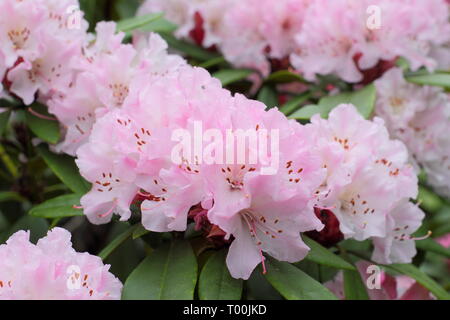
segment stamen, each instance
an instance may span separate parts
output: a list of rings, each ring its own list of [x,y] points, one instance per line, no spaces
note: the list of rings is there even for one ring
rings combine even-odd
[[[41,114],[37,112],[30,107],[29,106],[28,110],[30,113],[39,118],[46,120],[57,121],[57,119],[55,118],[44,115]]]

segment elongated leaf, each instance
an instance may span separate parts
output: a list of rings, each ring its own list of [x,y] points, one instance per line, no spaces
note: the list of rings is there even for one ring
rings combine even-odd
[[[130,227],[120,234],[103,249],[98,255],[102,260],[104,260],[116,249],[122,244],[129,238],[131,237],[133,233],[139,226],[139,224],[137,224]]]
[[[227,250],[222,250],[217,252],[208,259],[201,272],[199,280],[199,296],[201,300],[237,300],[241,299],[243,282],[242,280],[232,278],[229,272],[225,261],[227,253]]]
[[[139,6],[140,2],[139,0],[117,0],[115,1],[114,2],[114,8],[120,19],[130,18],[131,17],[135,16],[137,10]]]
[[[89,183],[84,180],[79,173],[79,171],[73,159],[66,155],[58,155],[53,153],[49,151],[47,147],[41,144],[42,145],[37,146],[37,150],[49,167],[62,182],[75,193],[84,194],[89,190]]]
[[[304,241],[311,249],[309,253],[306,258],[306,259],[317,263],[323,265],[339,269],[356,270],[356,268],[342,258],[333,253],[315,241],[311,239],[304,235],[301,235]]]
[[[144,27],[150,23],[162,17],[164,15],[161,13],[151,13],[153,14],[148,14],[140,16],[124,19],[118,22],[116,27],[118,32],[119,31],[124,32],[126,33]]]
[[[266,264],[267,272],[265,276],[266,278],[279,293],[285,298],[289,300],[336,300],[337,298],[324,286],[299,269],[289,263],[277,261],[271,258],[268,258]]]
[[[423,85],[438,86],[446,88],[450,88],[450,74],[446,73],[436,73],[432,74],[429,74],[417,75],[406,77],[406,80],[412,83]]]
[[[4,202],[11,201],[21,202],[26,201],[26,199],[16,192],[12,192],[9,191],[5,192],[0,192],[0,202]]]
[[[346,92],[336,95],[323,97],[319,102],[317,106],[311,105],[302,108],[290,116],[290,118],[301,120],[308,120],[315,114],[320,114],[322,118],[327,118],[332,109],[333,109],[340,104],[353,104],[357,108],[361,115],[367,119],[371,116],[375,105],[376,94],[375,85],[369,85],[358,91],[350,92]]]
[[[10,119],[11,112],[9,111],[3,111],[2,113],[0,109],[0,136],[2,135],[6,128],[8,123],[9,117]]]
[[[137,29],[138,30],[143,32],[147,32],[164,33],[169,34],[173,32],[177,29],[177,25],[176,25],[169,21],[163,18],[159,18],[159,19],[153,21],[144,26]]]
[[[306,92],[294,97],[290,100],[280,107],[280,111],[284,113],[285,115],[289,115],[291,114],[298,109],[301,104],[306,101],[311,97],[311,93],[310,92]],[[302,109],[306,107],[306,106],[302,108]]]
[[[60,130],[59,125],[57,121],[43,118],[37,116],[28,110],[25,114],[25,120],[28,126],[33,133],[38,137],[43,140],[52,144],[56,144],[60,138]],[[51,117],[47,112],[45,107],[36,103],[30,106],[30,110],[31,110],[46,117]]]
[[[41,218],[33,217],[28,215],[24,215],[24,216],[14,223],[14,224],[7,232],[3,233],[0,237],[0,244],[6,241],[10,236],[16,232],[21,230],[30,231],[30,240],[35,243],[41,238],[47,234],[48,228],[48,224],[46,220]]]
[[[217,78],[221,81],[221,82],[223,86],[226,86],[232,83],[242,80],[246,79],[247,77],[253,73],[253,71],[246,69],[226,69],[218,71],[212,75]]]
[[[450,300],[450,294],[436,282],[412,264],[394,264],[390,265],[385,265],[383,266],[385,269],[400,273],[401,274],[406,275],[414,279],[419,283],[426,288],[431,292],[439,299]]]
[[[176,38],[172,35],[164,32],[160,33],[160,34],[166,41],[170,47],[183,53],[193,58],[197,59],[201,61],[206,61],[218,57],[219,55],[215,53],[210,52],[200,47],[195,45]]]
[[[132,235],[132,239],[134,240],[139,238],[146,234],[150,233],[151,232],[147,230],[142,226],[144,225],[139,224],[134,231]]]
[[[370,300],[367,292],[366,287],[359,273],[360,272],[348,270],[344,270],[344,291],[346,300]]]
[[[74,208],[74,205],[79,205],[81,196],[80,194],[70,194],[68,195],[63,195],[46,201],[32,208],[29,212],[29,214],[36,217],[47,218],[51,218],[51,219],[68,217],[77,216],[83,216],[83,210]]]
[[[188,241],[182,240],[175,240],[168,244],[162,246],[156,250],[141,263],[130,275],[125,283],[122,295],[122,299],[151,300],[188,300],[193,299],[194,291],[197,279],[197,262],[192,249]]]
[[[422,240],[416,242],[416,247],[420,249],[438,254],[447,258],[450,258],[450,249],[444,247],[434,240],[430,238]]]
[[[267,85],[264,85],[261,89],[258,94],[257,100],[263,102],[269,109],[278,105],[278,98],[276,90],[271,86]]]
[[[267,77],[266,82],[280,83],[299,82],[305,82],[305,80],[299,75],[290,71],[286,70],[281,70],[275,72],[271,74]]]

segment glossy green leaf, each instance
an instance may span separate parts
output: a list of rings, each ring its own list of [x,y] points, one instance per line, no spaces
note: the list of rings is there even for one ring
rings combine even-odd
[[[446,88],[450,88],[450,74],[448,73],[435,73],[431,74],[427,73],[429,74],[426,74],[407,76],[406,79],[409,82],[421,85],[439,86],[442,87]]]
[[[332,109],[333,109],[340,104],[353,104],[357,108],[361,115],[367,119],[371,116],[375,105],[376,95],[375,85],[369,85],[360,90],[352,92],[346,92],[332,96],[323,97],[319,102],[317,106],[311,105],[302,108],[290,116],[290,118],[300,120],[308,120],[315,114],[320,114],[322,118],[327,118]]]
[[[224,69],[214,73],[213,76],[219,79],[224,87],[232,83],[246,79],[247,77],[253,73],[253,71],[246,69]]]
[[[279,293],[285,298],[289,300],[336,300],[337,298],[324,286],[296,267],[286,262],[281,262],[271,258],[268,258],[266,262],[267,273],[265,275],[266,278]]]
[[[68,195],[64,195],[53,198],[33,207],[29,212],[30,215],[37,217],[54,219],[56,218],[60,218],[76,216],[83,216],[83,210],[79,209],[75,209],[74,206],[78,206],[80,202],[81,194],[70,194]]]
[[[170,243],[163,245],[153,252],[132,272],[126,281],[123,289],[122,298],[126,300],[191,300],[194,296],[194,292],[197,280],[197,261],[189,242],[185,240],[175,240]]]
[[[434,240],[430,238],[428,238],[423,240],[417,241],[415,242],[417,248],[423,250],[436,253],[447,258],[450,258],[450,249],[444,247]]]
[[[23,202],[27,200],[19,194],[20,193],[9,191],[5,191],[7,192],[0,192],[0,202],[6,202],[8,201]]]
[[[60,130],[58,122],[50,119],[52,116],[48,114],[48,113],[45,107],[39,104],[35,103],[30,106],[29,109],[25,114],[25,120],[27,124],[30,129],[36,136],[45,141],[52,144],[56,144],[60,138]],[[32,113],[37,113],[42,115],[46,117],[50,117],[49,119],[41,118]],[[31,113],[29,110],[32,110]]]
[[[358,271],[344,270],[344,292],[346,300],[370,300],[367,292],[366,287]]]
[[[9,117],[10,119],[11,112],[9,111],[3,111],[3,113],[0,109],[0,136],[2,135],[6,128],[8,123]]]
[[[14,224],[8,231],[0,236],[0,244],[4,242],[13,234],[20,230],[30,231],[30,240],[35,244],[40,238],[44,237],[47,233],[49,225],[46,220],[41,218],[35,217],[29,215],[25,215],[17,221]]]
[[[299,75],[290,71],[286,70],[281,70],[275,72],[271,74],[267,77],[266,82],[281,83],[300,82],[304,82],[305,80]]]
[[[439,299],[450,300],[450,294],[443,288],[431,278],[415,266],[411,264],[394,264],[390,265],[384,265],[383,267],[388,270],[400,273],[401,274],[406,275],[414,279],[419,283],[426,288],[431,292]]]
[[[285,115],[289,115],[296,111],[300,106],[300,105],[306,101],[311,97],[311,93],[310,92],[306,92],[294,97],[288,101],[283,105],[280,107],[280,111],[284,113]],[[307,106],[303,107],[302,108],[302,109],[306,107]]]
[[[342,258],[333,253],[329,250],[313,240],[304,235],[301,235],[306,245],[311,249],[306,258],[306,259],[317,263],[323,265],[339,269],[356,270],[356,268],[352,265]]]
[[[128,228],[120,234],[105,247],[98,255],[102,260],[104,260],[116,249],[122,244],[129,238],[130,238],[135,231],[140,225],[139,223]]]
[[[82,178],[76,165],[73,158],[66,155],[55,154],[49,151],[47,147],[42,144],[36,147],[37,150],[49,167],[62,182],[75,193],[83,194],[87,192],[90,187],[88,182]]]
[[[222,250],[215,253],[208,259],[201,272],[199,279],[199,296],[201,300],[238,300],[241,298],[242,292],[243,281],[239,279],[234,279],[230,274],[225,261],[227,253],[227,250]]]
[[[261,89],[258,94],[257,99],[258,100],[262,102],[269,108],[270,108],[274,107],[278,105],[278,96],[276,91],[273,87],[268,85],[264,85]]]
[[[169,21],[163,18],[160,18],[156,20],[151,22],[144,26],[139,28],[138,30],[144,32],[165,33],[169,34],[173,32],[177,29],[177,25],[176,25]]]
[[[172,35],[164,32],[160,34],[170,47],[183,53],[193,58],[197,59],[201,61],[206,61],[218,57],[219,55],[215,53],[205,50],[205,49],[188,42],[176,38]]]
[[[131,17],[131,18],[124,19],[118,22],[116,27],[118,31],[127,33],[137,29],[142,28],[151,23],[161,18],[164,15],[161,13],[151,13],[153,14],[148,14],[140,16]]]

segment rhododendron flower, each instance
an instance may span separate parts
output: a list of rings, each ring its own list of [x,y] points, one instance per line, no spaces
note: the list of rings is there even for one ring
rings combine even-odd
[[[367,287],[367,292],[371,300],[433,300],[434,298],[428,290],[411,278],[406,276],[399,276],[393,277],[382,271],[375,280],[375,282],[379,281],[380,287],[371,288]],[[333,280],[326,282],[325,286],[332,291],[335,295],[341,299],[345,299],[343,274],[341,270]],[[370,263],[366,261],[360,261],[355,264],[364,283],[375,284],[373,279],[368,279],[374,277],[373,272],[369,272]]]
[[[109,272],[109,265],[104,265],[100,258],[86,253],[78,253],[73,248],[70,240],[71,234],[64,229],[54,228],[35,245],[29,241],[29,231],[19,231],[10,237],[6,244],[0,245],[0,299],[11,299],[28,300],[33,299],[46,300],[50,299],[59,300],[90,300],[103,300],[120,299],[122,286],[121,282]]]
[[[402,201],[392,210],[391,210],[387,218],[386,225],[387,232],[386,236],[372,239],[375,247],[372,258],[376,262],[384,264],[401,263],[409,263],[416,254],[415,241],[416,239],[410,235],[419,228],[425,215],[417,205],[407,201]]]
[[[22,1],[16,1],[4,0],[0,5],[0,53],[8,70],[7,76],[8,88],[11,92],[22,99],[25,104],[31,104],[34,100],[37,92],[46,99],[54,95],[62,94],[70,85],[75,75],[70,67],[70,61],[75,57],[81,54],[81,47],[86,35],[87,24],[78,8],[78,1],[74,0],[60,1],[32,1],[28,0]]]
[[[213,207],[208,214],[208,219],[227,233],[227,238],[232,235],[234,239],[230,247],[226,262],[232,276],[238,278],[248,279],[256,266],[262,262],[264,267],[264,252],[281,261],[295,262],[304,258],[309,250],[300,237],[300,232],[309,231],[315,229],[320,230],[323,226],[308,205],[308,199],[300,195],[292,197],[286,200],[278,200],[274,198],[272,192],[273,186],[267,176],[255,175],[246,177],[244,184],[247,195],[243,201],[241,208],[237,211],[222,211]]]
[[[340,229],[346,238],[354,238],[361,241],[373,237],[383,238],[387,236],[391,229],[395,229],[397,225],[393,226],[390,219],[399,220],[396,224],[408,225],[411,219],[420,221],[423,216],[420,210],[412,212],[412,218],[405,215],[396,215],[394,210],[400,198],[406,201],[417,196],[417,178],[411,165],[407,164],[408,156],[405,146],[399,141],[391,140],[382,120],[376,117],[373,121],[366,120],[359,114],[353,105],[341,105],[332,110],[327,120],[321,119],[319,115],[315,115],[307,127],[316,143],[319,149],[323,165],[328,171],[327,178],[317,191],[316,207],[331,210],[339,221]],[[383,252],[389,257],[391,250],[390,245],[383,247]],[[412,231],[418,228],[415,222],[411,226]],[[404,254],[410,258],[409,252]]]
[[[450,109],[450,97],[439,87],[419,86],[406,82],[400,69],[391,69],[383,77],[375,82],[378,96],[376,107],[376,114],[385,120],[390,133],[394,137],[403,141],[408,148],[412,158],[427,174],[428,181],[435,189],[439,193],[445,196],[450,195]]]

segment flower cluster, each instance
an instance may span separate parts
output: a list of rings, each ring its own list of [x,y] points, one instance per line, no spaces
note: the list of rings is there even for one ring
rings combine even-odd
[[[191,208],[206,210],[208,221],[224,231],[226,239],[233,238],[227,261],[231,274],[238,278],[248,278],[255,266],[264,260],[263,251],[278,259],[292,262],[300,260],[307,254],[308,248],[301,239],[300,232],[322,228],[321,224],[314,214],[311,206],[315,191],[324,179],[325,173],[302,126],[293,120],[289,120],[276,109],[266,111],[263,104],[238,95],[233,96],[203,69],[186,66],[150,82],[136,81],[131,84],[130,91],[121,108],[110,111],[95,123],[88,143],[79,148],[77,161],[81,174],[93,184],[92,190],[80,200],[84,211],[92,223],[107,223],[115,212],[125,221],[131,216],[130,206],[137,198],[141,201],[142,223],[146,229],[158,232],[186,230],[188,218]]]
[[[408,164],[408,152],[403,143],[397,140],[390,140],[388,132],[382,119],[365,120],[352,105],[341,105],[332,111],[326,121],[317,114],[306,127],[321,157],[321,163],[327,170],[327,178],[317,191],[316,207],[330,211],[335,215],[339,222],[339,228],[345,238],[353,238],[359,241],[372,238],[375,246],[373,259],[380,263],[407,263],[416,254],[414,240],[411,235],[420,225],[424,215],[420,209],[408,201],[417,197],[417,178],[412,165]]]
[[[211,47],[219,49],[229,62],[238,67],[254,68],[264,75],[269,74],[271,66],[288,62],[308,80],[314,80],[316,75],[334,74],[349,82],[360,82],[363,78],[363,72],[384,61],[390,61],[400,56],[405,57],[414,69],[424,66],[431,70],[437,67],[448,67],[449,61],[450,26],[448,3],[444,0],[416,0],[412,1],[368,0],[359,1],[337,0],[332,2],[325,0],[262,0],[191,1],[185,0],[147,0],[140,9],[141,14],[152,12],[166,12],[166,18],[178,25],[177,36],[181,38],[190,38],[207,48]]]
[[[68,63],[73,57],[81,54],[81,47],[84,40],[88,24],[83,18],[77,0],[28,0],[18,1],[6,0],[0,2],[0,96],[5,95],[3,86],[12,94],[22,99],[25,104],[32,104],[38,92],[41,99],[64,92],[73,80],[73,74]]]
[[[383,77],[375,82],[378,95],[376,107],[376,114],[384,119],[391,135],[405,143],[415,163],[427,173],[427,180],[435,189],[439,193],[444,196],[450,197],[450,96],[440,87],[420,86],[409,83],[405,80],[401,69],[391,69]]]
[[[72,248],[70,231],[59,228],[54,228],[45,237],[40,239],[36,245],[29,241],[30,232],[19,231],[10,237],[6,244],[0,245],[0,299],[41,300],[62,300],[66,299],[73,300],[117,300],[121,298],[122,283],[109,272],[109,265],[104,265],[100,258],[86,253],[78,253]]]

